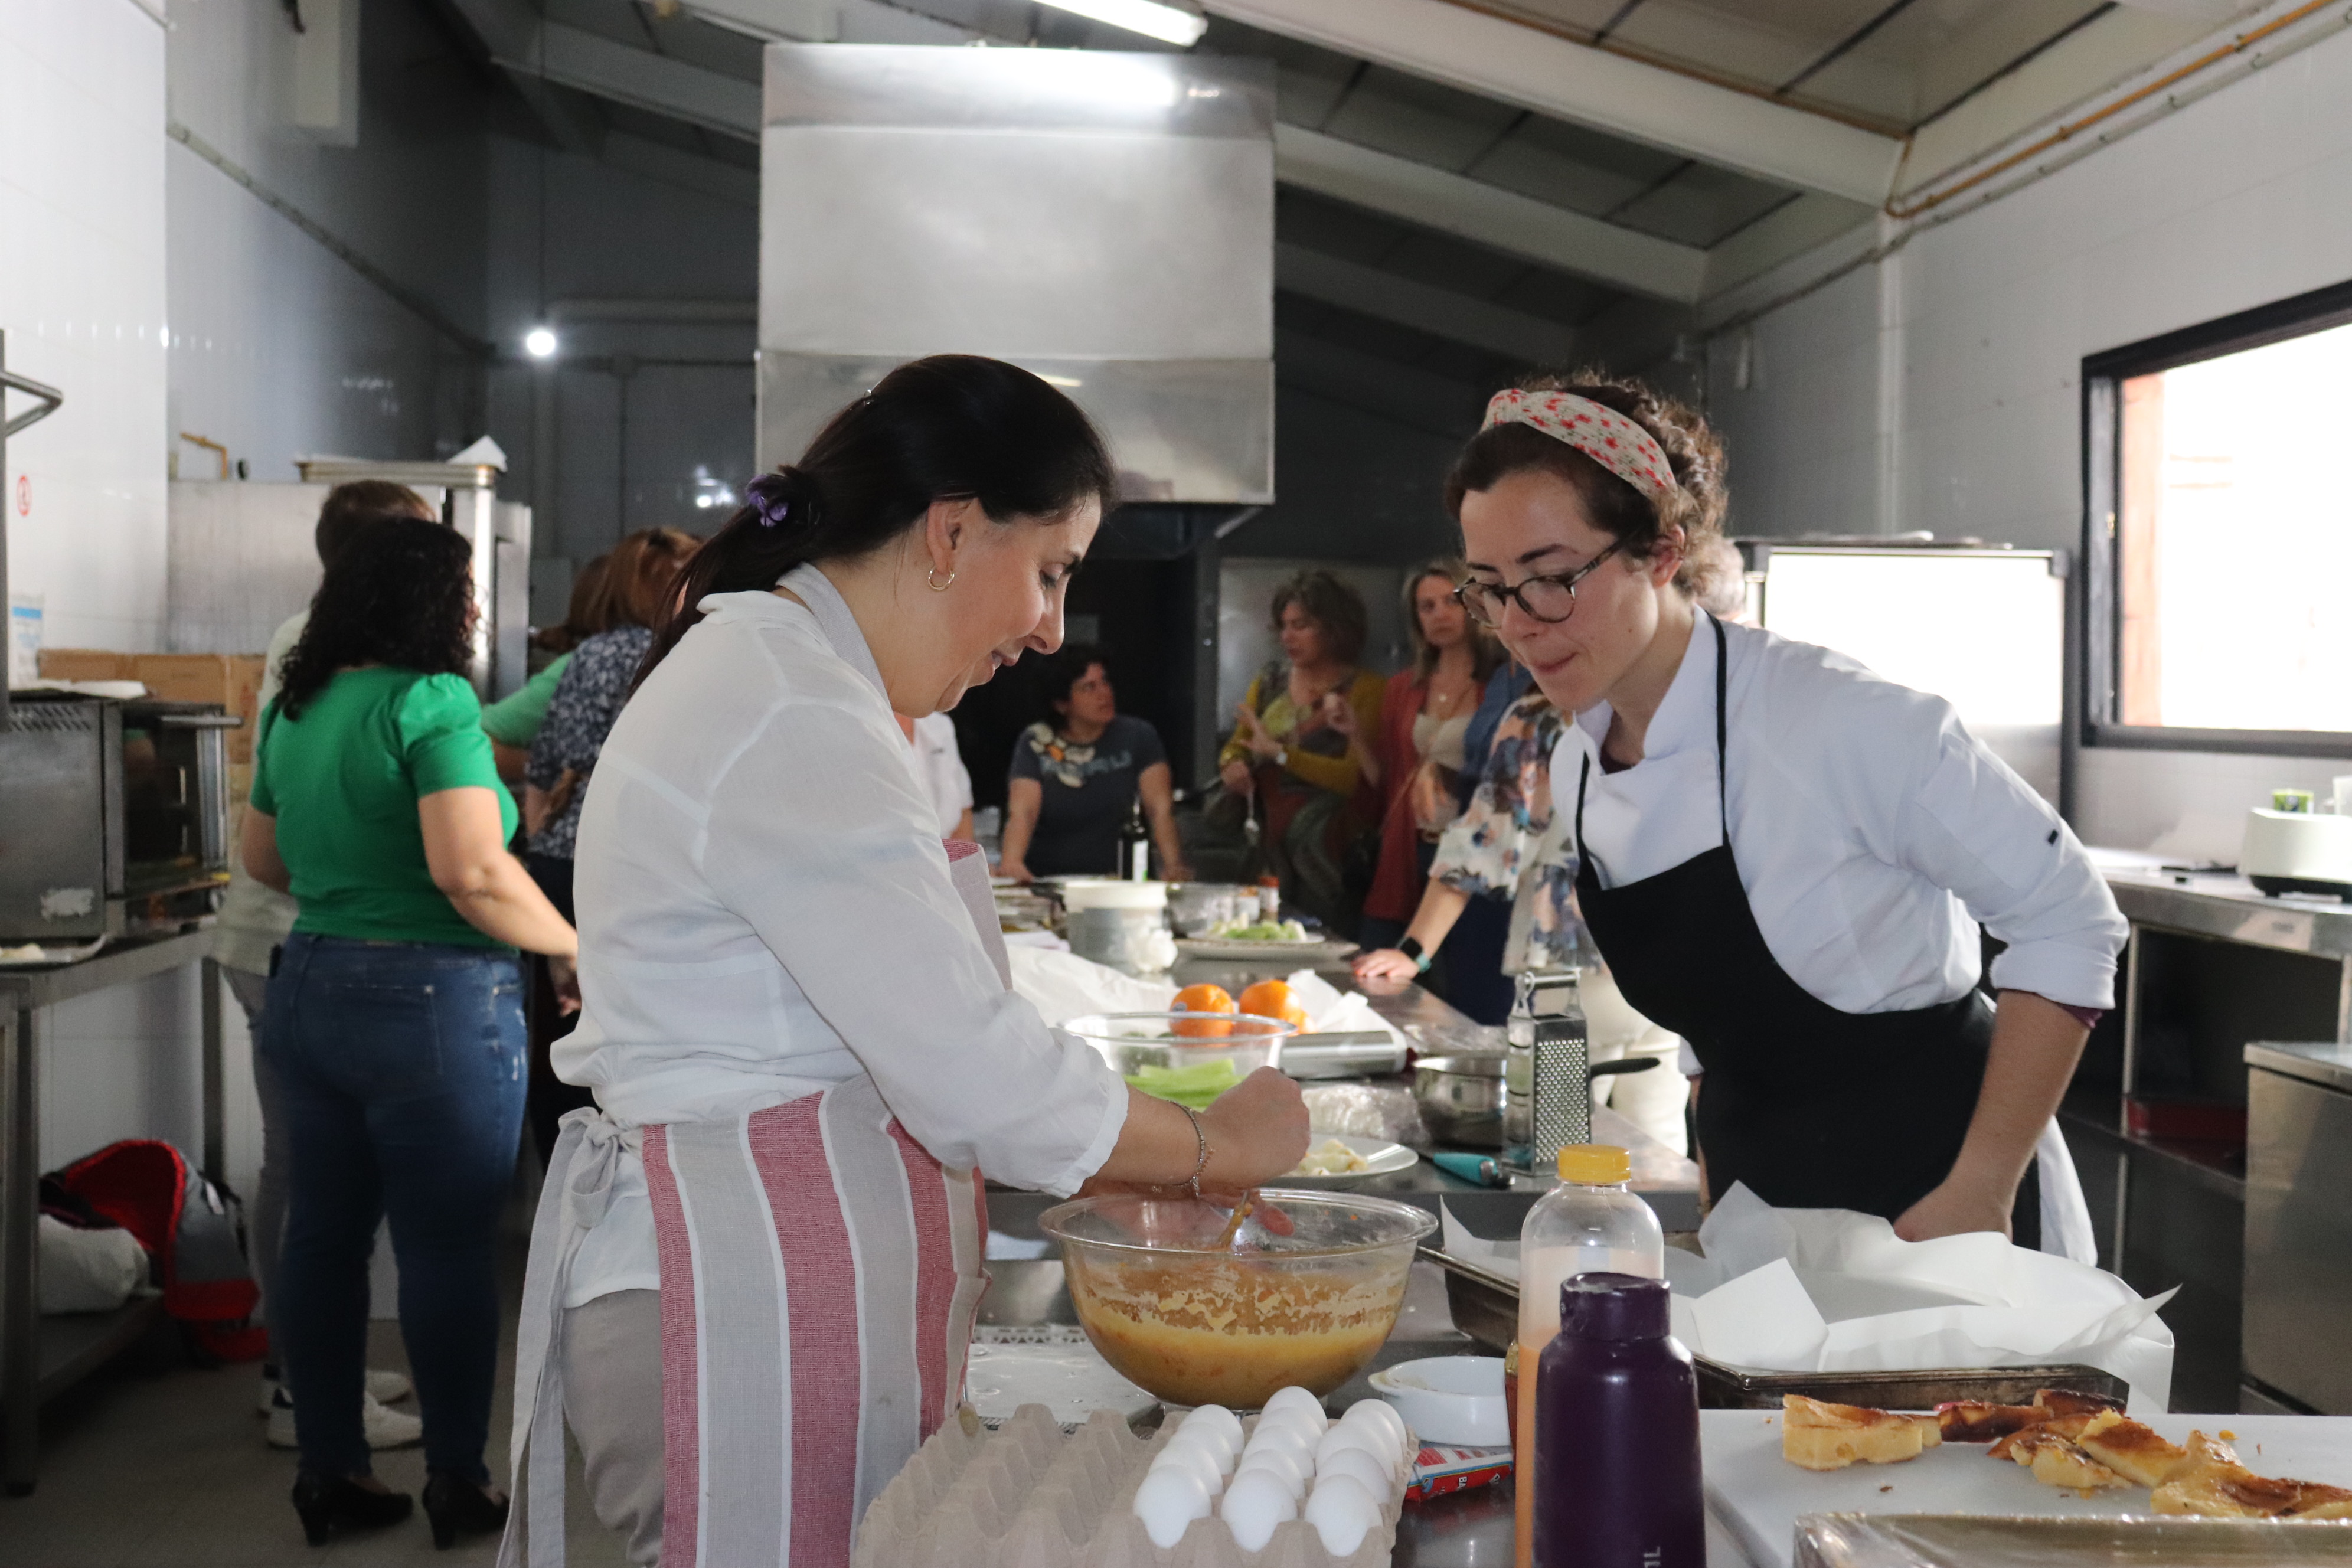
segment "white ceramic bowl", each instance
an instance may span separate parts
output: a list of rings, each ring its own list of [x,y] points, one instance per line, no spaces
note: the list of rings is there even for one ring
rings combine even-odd
[[[1504,1361],[1496,1357],[1438,1357],[1402,1363],[1376,1373],[1369,1380],[1376,1394],[1397,1410],[1415,1436],[1423,1441],[1479,1447],[1499,1447],[1510,1443],[1510,1417],[1505,1394]]]

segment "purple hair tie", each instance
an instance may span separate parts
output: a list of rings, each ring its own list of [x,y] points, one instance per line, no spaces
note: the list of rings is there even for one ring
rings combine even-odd
[[[777,527],[791,519],[793,504],[791,482],[782,474],[770,473],[754,478],[746,487],[747,500],[759,511],[761,526],[767,528]]]

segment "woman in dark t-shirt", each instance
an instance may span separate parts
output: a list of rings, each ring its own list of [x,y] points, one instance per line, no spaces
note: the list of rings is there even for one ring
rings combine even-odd
[[[1098,649],[1066,648],[1047,668],[1044,686],[1055,720],[1032,725],[1013,744],[1000,872],[1024,882],[1040,876],[1118,876],[1119,831],[1139,796],[1160,858],[1160,875],[1167,880],[1189,879],[1173,819],[1171,776],[1160,739],[1150,722],[1117,712],[1116,696]]]

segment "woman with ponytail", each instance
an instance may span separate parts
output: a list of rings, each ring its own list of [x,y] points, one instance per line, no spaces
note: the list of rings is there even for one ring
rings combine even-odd
[[[531,1245],[517,1370],[515,1509],[502,1563],[560,1563],[567,1422],[581,1447],[595,1510],[635,1563],[845,1565],[856,1524],[877,1492],[958,1406],[987,1229],[982,1178],[1065,1194],[1088,1183],[1191,1184],[1234,1192],[1289,1169],[1305,1152],[1307,1119],[1294,1084],[1261,1070],[1200,1113],[1133,1093],[1093,1051],[1059,1038],[1011,991],[978,847],[944,841],[894,716],[938,712],[1024,654],[1060,646],[1065,589],[1111,500],[1113,468],[1095,430],[1064,395],[1031,374],[989,359],[946,355],[904,364],[830,420],[798,463],[752,482],[747,503],[693,558],[679,603],[603,748],[579,821],[574,874],[584,986],[581,1026],[553,1049],[558,1074],[594,1090],[598,1107],[565,1117]]]

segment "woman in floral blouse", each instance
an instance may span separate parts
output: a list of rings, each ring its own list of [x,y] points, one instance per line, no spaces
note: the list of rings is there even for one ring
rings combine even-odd
[[[528,868],[565,920],[574,920],[572,893],[574,839],[582,805],[599,753],[625,700],[658,625],[667,624],[680,574],[700,542],[677,528],[642,529],[620,542],[606,559],[604,601],[595,613],[606,629],[586,638],[574,648],[530,747],[523,809]],[[570,1032],[575,1018],[542,1015],[533,1018],[529,1118],[542,1157],[552,1150],[557,1122],[564,1112],[593,1102],[589,1092],[556,1079],[548,1055],[552,1041]]]
[[[1595,1064],[1635,1054],[1658,1058],[1654,1068],[1596,1080],[1596,1102],[1608,1104],[1677,1152],[1685,1147],[1685,1081],[1677,1067],[1678,1042],[1626,1005],[1583,929],[1575,899],[1576,856],[1554,814],[1549,762],[1563,732],[1562,718],[1539,689],[1531,689],[1510,708],[1496,730],[1483,776],[1464,813],[1447,826],[1440,841],[1422,901],[1402,947],[1363,953],[1354,963],[1359,978],[1412,978],[1422,973],[1475,897],[1508,903],[1511,921],[1501,966],[1505,974],[1582,966],[1582,1002]]]

